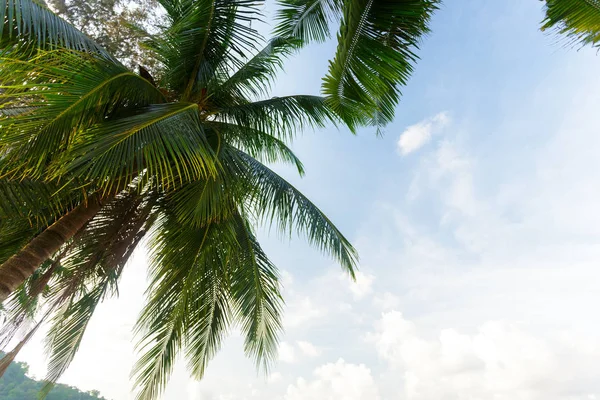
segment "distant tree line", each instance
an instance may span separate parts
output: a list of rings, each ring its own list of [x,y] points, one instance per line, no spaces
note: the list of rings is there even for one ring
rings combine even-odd
[[[30,378],[27,375],[29,367],[26,363],[18,362],[13,362],[0,380],[0,399],[5,400],[38,400],[40,391],[44,383]],[[51,392],[47,395],[46,400],[108,400],[101,396],[99,392],[95,390],[87,392],[83,392],[76,388],[68,385],[61,384],[57,384]]]

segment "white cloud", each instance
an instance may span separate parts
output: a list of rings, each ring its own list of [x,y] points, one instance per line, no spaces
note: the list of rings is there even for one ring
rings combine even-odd
[[[289,291],[293,284],[294,280],[292,273],[286,270],[282,270],[280,274],[281,274],[280,282],[283,287],[287,290]]]
[[[285,363],[294,363],[296,360],[295,350],[294,347],[286,342],[281,342],[279,345],[278,352],[279,360]]]
[[[267,382],[271,384],[279,382],[282,380],[282,374],[279,372],[273,372],[271,373],[270,373],[267,379]]]
[[[309,357],[316,357],[320,355],[322,350],[315,346],[311,343],[306,341],[297,341],[296,343],[298,347],[302,352],[305,355]]]
[[[292,328],[300,326],[312,321],[317,320],[325,316],[327,312],[323,307],[319,307],[312,301],[310,297],[302,297],[294,299],[289,305],[284,316],[285,320],[284,325],[287,328]]]
[[[375,332],[366,339],[374,344],[380,357],[389,365],[389,375],[395,376],[402,394],[395,398],[410,400],[426,400],[448,398],[459,400],[491,398],[505,400],[581,399],[600,394],[598,388],[586,390],[586,384],[592,381],[594,372],[591,366],[600,354],[599,345],[578,349],[561,339],[541,338],[526,332],[513,324],[497,321],[485,322],[472,334],[463,334],[454,329],[442,329],[436,337],[429,337],[421,333],[414,323],[404,318],[401,313],[394,311],[382,315]],[[580,388],[579,392],[574,393],[573,388]]]
[[[389,292],[383,292],[385,293],[375,295],[373,298],[373,305],[379,309],[384,311],[388,311],[393,309],[397,309],[400,305],[400,298],[394,294]]]
[[[308,381],[303,378],[299,378],[294,385],[289,385],[284,400],[304,400],[308,399],[315,400],[376,400],[380,399],[379,392],[372,376],[369,368],[362,364],[358,365],[347,363],[341,358],[335,363],[329,363],[317,368],[313,374],[315,379]]]
[[[355,274],[355,281],[349,280],[347,276],[343,274],[342,279],[350,282],[350,289],[355,299],[359,300],[370,294],[372,291],[373,282],[375,281],[375,276],[371,274],[365,273],[361,271],[357,271]]]
[[[406,128],[401,135],[397,143],[399,151],[402,155],[406,155],[417,150],[422,147],[430,141],[433,135],[438,133],[450,123],[450,118],[447,112],[442,112],[432,117],[419,122]]]

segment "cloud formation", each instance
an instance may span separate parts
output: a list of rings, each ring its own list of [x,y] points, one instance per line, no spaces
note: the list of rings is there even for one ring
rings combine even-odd
[[[440,133],[450,122],[450,118],[447,112],[442,112],[434,116],[426,119],[408,127],[403,131],[398,140],[397,144],[400,154],[406,155],[415,151],[421,148],[431,140],[433,135]]]
[[[296,343],[301,352],[305,355],[309,357],[316,357],[320,355],[322,350],[315,346],[311,343],[306,341],[297,341]]]
[[[593,345],[582,348],[573,347],[574,342],[565,338],[542,338],[531,334],[510,323],[499,321],[491,321],[481,324],[473,334],[465,334],[450,328],[441,330],[436,337],[427,337],[420,332],[416,324],[408,320],[398,311],[383,314],[377,325],[376,331],[368,336],[368,341],[374,345],[380,357],[387,362],[389,373],[397,377],[399,394],[392,399],[413,400],[429,400],[445,398],[460,400],[475,399],[523,400],[564,399],[593,399],[596,393],[586,388],[593,378],[592,359],[600,355],[598,347]],[[590,364],[581,364],[582,360],[589,360]]]
[[[362,364],[358,365],[349,363],[340,358],[337,362],[325,364],[314,371],[312,380],[306,380],[303,378],[298,378],[295,384],[290,385],[287,390],[284,400],[304,400],[308,399],[317,400],[380,400],[378,389],[371,374],[371,370]]]

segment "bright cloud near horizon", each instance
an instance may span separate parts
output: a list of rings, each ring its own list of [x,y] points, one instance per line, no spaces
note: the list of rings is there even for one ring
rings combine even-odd
[[[356,135],[330,128],[307,134],[293,143],[308,172],[302,180],[285,168],[278,169],[322,208],[357,247],[362,262],[355,283],[332,261],[311,248],[300,237],[285,243],[263,232],[259,235],[266,251],[281,269],[286,306],[279,358],[268,374],[256,371],[253,361],[243,356],[243,338],[234,330],[200,383],[188,379],[184,361],[178,364],[163,400],[600,400],[597,363],[600,358],[600,319],[598,315],[600,271],[600,191],[599,78],[600,57],[593,48],[572,49],[559,46],[555,37],[539,32],[542,16],[541,2],[461,0],[445,3],[433,19],[430,33],[419,47],[420,60],[404,92],[394,120],[381,140],[368,128]],[[97,389],[110,400],[133,400],[129,372],[134,360],[131,329],[141,305],[145,283],[146,253],[140,249],[126,270],[120,288],[121,298],[104,303],[91,323],[80,352],[62,381],[87,390]],[[335,46],[328,43],[309,47],[287,63],[274,95],[317,92]],[[19,359],[30,363],[33,375],[44,376],[41,338],[25,349]]]

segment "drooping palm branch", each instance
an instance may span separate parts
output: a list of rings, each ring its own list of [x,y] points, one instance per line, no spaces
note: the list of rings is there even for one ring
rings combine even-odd
[[[281,8],[277,16],[278,23],[275,32],[279,35],[301,39],[305,43],[312,41],[323,41],[329,37],[333,23],[340,24],[336,54],[329,64],[329,71],[323,82],[322,91],[333,110],[352,128],[368,123],[377,126],[382,126],[393,120],[394,110],[400,98],[400,87],[406,84],[418,58],[416,51],[422,36],[428,32],[429,20],[441,1],[435,0],[396,0],[392,1],[372,0],[278,0]]]

